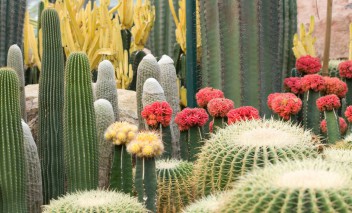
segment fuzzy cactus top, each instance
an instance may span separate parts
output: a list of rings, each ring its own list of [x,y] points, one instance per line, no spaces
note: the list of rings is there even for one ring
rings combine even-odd
[[[333,95],[327,95],[319,98],[316,102],[317,107],[319,110],[320,111],[331,111],[335,109],[338,109],[341,105],[340,100],[336,95],[332,94]]]
[[[348,121],[348,122],[352,123],[352,106],[348,106],[346,109],[345,114],[345,116]]]
[[[319,72],[322,67],[320,60],[318,57],[313,57],[309,55],[305,55],[307,56],[303,56],[297,59],[296,64],[296,69],[300,72],[306,74],[315,74]]]
[[[112,144],[119,145],[128,144],[130,141],[134,139],[138,131],[138,127],[127,122],[115,122],[109,126],[105,133],[105,139],[114,143]]]
[[[228,124],[232,124],[237,122],[245,120],[260,119],[259,111],[255,108],[251,106],[244,106],[242,107],[230,110],[227,114],[228,122]]]
[[[296,114],[301,110],[302,106],[302,101],[298,97],[291,93],[277,93],[277,94],[270,96],[269,94],[268,103],[269,107],[276,113],[281,117],[286,120],[290,119],[290,116]]]
[[[137,157],[144,158],[149,158],[156,157],[160,156],[163,152],[164,150],[164,146],[159,134],[155,132],[150,131],[146,131],[144,132],[140,132],[131,143],[129,143],[127,147],[127,151],[132,154],[137,155]]]
[[[146,105],[143,110],[141,114],[144,119],[146,120],[147,125],[156,128],[161,124],[164,128],[170,125],[172,114],[172,109],[170,105],[165,101],[161,101],[163,102],[155,102],[149,105]]]
[[[345,120],[341,117],[339,117],[339,124],[340,132],[342,135],[346,133],[347,129],[347,124]],[[322,131],[323,133],[327,133],[327,123],[325,119],[320,123],[321,132]]]
[[[227,113],[232,109],[234,108],[234,103],[232,100],[224,98],[216,98],[211,100],[210,100],[207,106],[208,111],[211,116],[216,117],[226,117]]]
[[[206,108],[210,100],[214,99],[215,98],[224,98],[224,93],[220,90],[209,87],[207,87],[198,91],[196,95],[196,99],[198,106],[202,108]]]
[[[302,88],[301,82],[301,78],[299,77],[291,77],[284,79],[284,85],[287,91],[291,92],[295,94],[299,94],[303,93]]]
[[[178,126],[180,131],[186,131],[195,126],[204,126],[207,121],[208,121],[209,117],[205,109],[201,108],[186,108],[184,109],[176,115],[175,122]]]
[[[305,75],[301,80],[301,88],[303,92],[307,92],[308,90],[312,90],[316,92],[321,92],[325,90],[326,88],[324,79],[321,75],[315,74],[311,74],[309,75]]]
[[[334,94],[341,98],[345,97],[348,90],[347,85],[347,84],[339,79],[340,78],[334,77],[324,77],[325,85],[326,88],[325,93],[328,94]]]
[[[347,78],[349,79],[352,78],[352,60],[348,60],[348,61],[341,62],[338,67],[340,77]]]

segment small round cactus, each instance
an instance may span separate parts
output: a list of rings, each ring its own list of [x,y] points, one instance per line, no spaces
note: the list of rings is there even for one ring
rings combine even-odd
[[[264,169],[253,171],[251,174],[244,177],[235,185],[233,192],[227,195],[218,212],[236,212],[240,213],[247,212],[282,212],[286,213],[303,212],[309,213],[328,212],[350,212],[352,208],[352,203],[351,199],[352,193],[352,170],[340,163],[324,161],[320,159],[312,159],[300,161],[292,161],[270,166]]]
[[[211,137],[202,148],[194,169],[194,176],[196,197],[206,195],[219,190],[225,190],[231,188],[232,182],[237,180],[241,176],[257,167],[264,167],[285,160],[300,159],[304,159],[308,157],[314,157],[318,154],[312,142],[313,138],[311,133],[291,123],[270,119],[272,120],[249,120],[240,122],[229,126]]]
[[[75,193],[69,194],[63,197],[56,200],[52,200],[49,205],[44,206],[44,213],[65,212],[102,212],[100,213],[109,212],[121,212],[146,213],[147,211],[142,204],[138,203],[136,199],[124,194],[112,191],[98,191],[80,191]]]
[[[221,204],[225,193],[222,194],[212,195],[210,195],[205,197],[193,203],[184,209],[183,213],[216,213]]]

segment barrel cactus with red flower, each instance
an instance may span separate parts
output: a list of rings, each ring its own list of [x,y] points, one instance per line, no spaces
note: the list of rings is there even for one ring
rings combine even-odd
[[[302,101],[297,96],[292,93],[278,93],[274,95],[269,95],[268,100],[268,105],[270,109],[278,115],[285,120],[294,120],[290,118],[295,115],[301,110],[302,106]]]
[[[348,60],[348,61],[341,62],[338,67],[340,77],[344,79],[347,85],[348,89],[348,91],[346,97],[346,101],[347,105],[352,105],[352,60]]]
[[[250,120],[255,119],[260,119],[259,111],[255,108],[251,106],[245,106],[230,110],[227,114],[228,124],[230,125],[240,121]]]
[[[296,63],[295,67],[296,66],[297,71],[299,71],[302,75],[311,74],[315,74],[319,72],[322,67],[320,60],[318,57],[313,57],[309,55],[305,55],[307,56],[303,56],[297,59]]]
[[[222,128],[224,125],[224,121],[229,111],[234,108],[234,103],[232,100],[224,98],[217,98],[210,100],[207,106],[208,111],[211,116],[213,117],[214,125],[214,132],[216,132],[217,128]]]

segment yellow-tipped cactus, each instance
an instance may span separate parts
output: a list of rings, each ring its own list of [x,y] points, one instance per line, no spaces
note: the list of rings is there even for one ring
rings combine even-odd
[[[317,56],[316,55],[316,51],[314,45],[316,41],[316,37],[313,37],[314,26],[315,26],[314,16],[311,16],[310,23],[308,31],[305,30],[305,27],[303,23],[301,23],[300,28],[300,33],[298,36],[297,32],[294,36],[293,45],[294,43],[293,51],[296,58],[297,59],[301,57],[302,56],[309,55],[313,57]]]

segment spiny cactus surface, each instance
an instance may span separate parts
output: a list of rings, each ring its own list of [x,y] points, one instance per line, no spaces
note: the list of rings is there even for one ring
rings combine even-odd
[[[202,198],[202,199],[196,201],[188,206],[184,209],[183,213],[217,213],[217,211],[221,204],[224,197],[224,196],[225,193],[222,194],[210,195]]]

